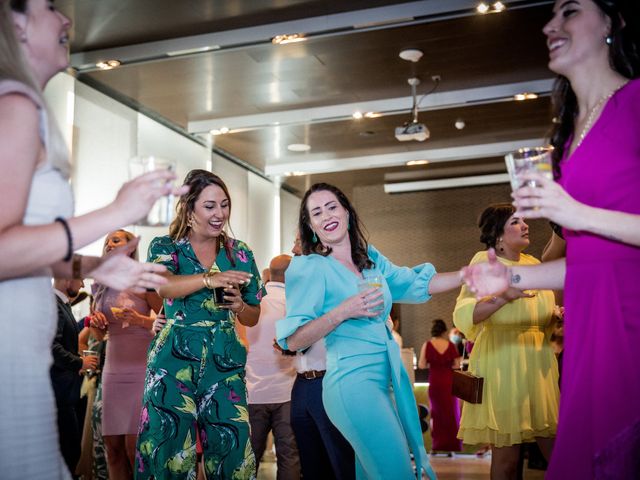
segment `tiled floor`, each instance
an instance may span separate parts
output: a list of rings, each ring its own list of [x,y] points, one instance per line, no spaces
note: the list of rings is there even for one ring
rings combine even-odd
[[[430,457],[431,462],[438,477],[438,480],[488,480],[491,457],[489,454],[483,458],[479,458],[474,455],[457,455],[451,458],[444,456],[440,456]],[[276,464],[272,462],[261,462],[260,468],[257,478],[259,480],[276,480]],[[544,477],[544,471],[525,469],[524,476],[524,480],[542,480]]]

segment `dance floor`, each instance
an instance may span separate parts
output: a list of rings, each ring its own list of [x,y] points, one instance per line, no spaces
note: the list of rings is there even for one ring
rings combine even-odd
[[[451,457],[438,455],[430,457],[433,466],[439,480],[489,480],[489,473],[491,457],[490,454],[478,459],[475,455],[462,454]],[[267,457],[260,465],[257,480],[276,480],[276,464]],[[544,472],[539,470],[533,470],[525,468],[524,475],[524,480],[543,480],[544,476]]]

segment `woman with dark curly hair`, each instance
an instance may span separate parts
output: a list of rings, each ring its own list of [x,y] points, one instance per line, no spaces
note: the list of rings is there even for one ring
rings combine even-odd
[[[277,323],[277,337],[281,347],[292,350],[302,350],[324,336],[327,350],[327,370],[323,380],[323,402],[328,416],[353,447],[356,455],[356,478],[387,479],[416,479],[411,465],[410,450],[414,454],[419,479],[425,469],[430,478],[436,478],[425,452],[412,386],[400,358],[400,351],[386,323],[393,302],[406,303],[427,302],[432,294],[457,288],[460,284],[460,272],[436,273],[434,267],[427,263],[412,268],[395,266],[365,240],[357,213],[344,193],[332,185],[321,183],[314,185],[305,193],[301,205],[298,225],[303,255],[295,257],[286,272],[287,317]],[[373,276],[379,277],[368,284],[378,284],[359,293],[359,282]]]
[[[559,394],[557,362],[550,344],[550,337],[553,331],[554,294],[548,290],[522,291],[512,287],[498,296],[486,297],[479,300],[465,285],[458,298],[454,312],[454,323],[474,345],[470,357],[469,372],[485,379],[481,404],[464,403],[458,436],[467,444],[492,444],[491,479],[517,479],[517,468],[521,444],[536,441],[546,458],[550,458],[557,427]],[[510,203],[492,205],[485,209],[479,218],[480,242],[497,251],[498,261],[508,266],[540,264],[539,260],[522,252],[529,246],[529,228]],[[487,260],[487,249],[476,253],[470,265]]]
[[[145,387],[137,448],[136,479],[178,479],[195,478],[196,458],[196,428],[199,432],[202,445],[205,471],[208,478],[254,479],[256,474],[256,461],[250,443],[245,381],[246,348],[239,341],[234,327],[236,320],[247,327],[257,324],[260,310],[259,303],[264,291],[252,252],[246,244],[229,236],[226,230],[231,211],[231,198],[225,184],[216,174],[203,170],[193,170],[184,178],[190,192],[179,200],[176,218],[171,225],[169,235],[155,238],[150,244],[148,260],[167,266],[169,282],[157,291],[164,300],[166,324],[154,338],[149,349]]]
[[[431,333],[432,338],[423,344],[418,361],[418,367],[424,369],[429,367],[429,386],[428,393],[430,402],[432,425],[431,431],[432,443],[432,452],[460,452],[463,443],[456,437],[459,427],[460,411],[458,399],[452,395],[453,369],[459,369],[461,357],[454,343],[449,340],[447,327],[443,319],[435,319],[432,324]]]

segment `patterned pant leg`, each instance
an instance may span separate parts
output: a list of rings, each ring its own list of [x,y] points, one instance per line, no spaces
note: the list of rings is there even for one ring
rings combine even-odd
[[[146,377],[138,439],[137,442],[135,479],[196,479],[196,405],[195,400],[196,380],[201,362],[202,342],[197,335],[192,335],[186,329],[172,328],[173,333],[162,341],[153,343],[150,351]]]
[[[108,480],[106,453],[102,432],[102,386],[101,379],[98,379],[98,384],[96,390],[96,394],[93,405],[92,410],[93,450],[93,476],[95,480]]]
[[[202,441],[206,475],[209,480],[251,480],[256,478],[256,462],[250,441],[250,431],[246,393],[245,372],[246,350],[238,341],[234,332],[218,331],[212,342],[210,351],[206,356],[198,397],[198,411],[200,435]]]

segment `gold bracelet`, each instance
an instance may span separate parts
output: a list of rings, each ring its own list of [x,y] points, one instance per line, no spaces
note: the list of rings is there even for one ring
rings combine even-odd
[[[72,278],[75,279],[82,279],[82,255],[76,254],[74,254],[72,258]]]
[[[240,310],[235,314],[239,314],[243,312],[246,308],[247,305],[243,300],[242,305],[243,305],[241,310]]]
[[[208,272],[203,275],[203,283],[206,288],[211,290],[214,289],[213,282],[212,284],[213,277],[213,273],[209,272]]]

